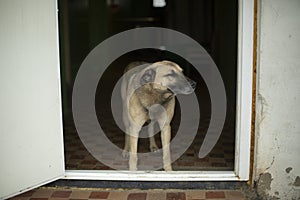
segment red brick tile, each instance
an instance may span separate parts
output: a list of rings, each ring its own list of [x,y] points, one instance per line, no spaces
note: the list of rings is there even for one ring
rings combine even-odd
[[[108,200],[127,200],[128,191],[112,191],[114,192],[110,192],[109,197],[108,195]]]
[[[90,197],[88,198],[93,199],[107,199],[107,198],[109,194],[109,192],[91,192]]]
[[[226,198],[227,198],[231,200],[236,200],[245,199],[245,195],[240,191],[226,191],[225,194]]]
[[[186,196],[185,193],[181,192],[170,192],[172,193],[167,193],[167,198],[165,199],[170,200],[186,200]]]
[[[77,198],[79,199],[73,198],[68,199],[71,200],[89,200],[87,199],[81,199]]]
[[[32,190],[27,192],[26,192],[19,195],[16,197],[31,197],[35,191],[36,190]]]
[[[165,191],[150,191],[152,192],[148,192],[147,197],[148,199],[146,200],[164,200],[166,199],[166,195]]]
[[[147,193],[130,193],[128,196],[127,200],[146,200],[147,196]]]
[[[50,198],[53,193],[53,190],[47,189],[39,189],[37,190],[36,190],[34,194],[33,193],[32,198]]]
[[[58,198],[68,198],[70,196],[71,192],[72,191],[55,191],[51,196],[51,197]]]
[[[72,193],[70,197],[70,199],[88,199],[91,193],[91,191],[81,190],[75,190],[73,191],[72,192]]]
[[[206,192],[206,198],[209,199],[224,198],[225,198],[225,195],[223,191],[209,191],[211,192]]]
[[[205,199],[205,191],[201,190],[190,190],[186,191],[186,196],[187,200],[192,200]]]

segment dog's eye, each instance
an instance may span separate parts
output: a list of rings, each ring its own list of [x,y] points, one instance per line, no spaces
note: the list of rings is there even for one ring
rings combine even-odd
[[[178,76],[178,74],[173,70],[172,69],[171,73],[164,75],[167,77],[173,77],[174,78]]]

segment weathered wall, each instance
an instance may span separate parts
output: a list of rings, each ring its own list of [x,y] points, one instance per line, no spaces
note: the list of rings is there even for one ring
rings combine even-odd
[[[258,5],[259,9],[258,14],[258,38],[257,87],[256,129],[256,147],[254,169],[254,179],[256,188],[260,195],[267,199],[300,199],[300,94],[300,0],[260,0]]]

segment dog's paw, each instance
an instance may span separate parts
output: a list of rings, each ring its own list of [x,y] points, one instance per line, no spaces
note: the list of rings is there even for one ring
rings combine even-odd
[[[159,149],[157,145],[152,145],[149,147],[151,152],[158,152]]]
[[[172,168],[172,166],[170,165],[166,166],[164,168],[165,171],[173,171]]]
[[[123,149],[122,156],[124,159],[129,159],[130,155],[130,153],[128,151],[124,150]]]
[[[137,171],[138,170],[136,166],[130,166],[129,169],[129,171]]]

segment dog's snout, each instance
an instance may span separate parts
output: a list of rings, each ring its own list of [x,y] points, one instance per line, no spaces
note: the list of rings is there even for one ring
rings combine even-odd
[[[185,77],[188,82],[193,89],[197,88],[196,87],[196,82],[191,79],[187,77]]]
[[[189,83],[194,90],[196,87],[196,82],[191,80],[190,79]]]

